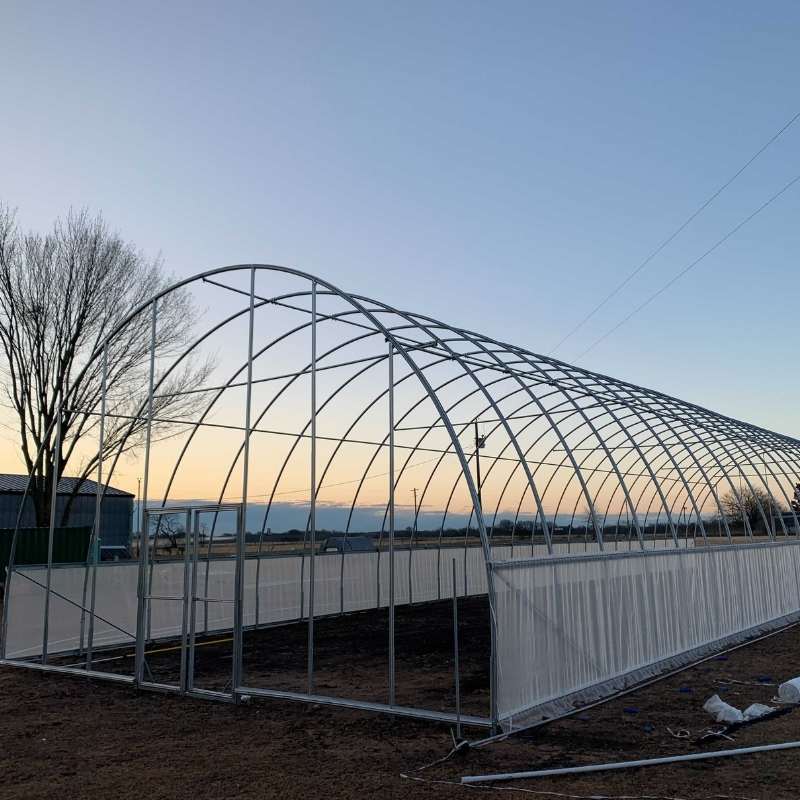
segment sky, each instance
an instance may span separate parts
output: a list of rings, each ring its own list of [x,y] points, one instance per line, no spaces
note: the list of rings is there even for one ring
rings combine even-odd
[[[51,3],[0,1],[0,67],[5,78],[0,136],[0,199],[16,208],[22,227],[44,230],[71,206],[102,211],[109,224],[180,277],[225,264],[259,262],[293,266],[355,291],[547,354],[614,287],[800,110],[800,6],[794,3],[696,2],[461,2]],[[800,173],[800,127],[798,120],[616,297],[554,353],[559,357],[799,437],[796,312],[800,285],[800,182],[612,335],[582,356],[594,341]]]

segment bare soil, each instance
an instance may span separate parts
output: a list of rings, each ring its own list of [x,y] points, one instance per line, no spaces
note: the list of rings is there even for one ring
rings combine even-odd
[[[381,703],[388,703],[389,624],[387,608],[316,619],[314,625],[315,694]],[[450,712],[455,712],[454,642],[451,600],[397,607],[395,626],[396,701],[399,705]],[[296,623],[245,632],[243,650],[244,684],[248,686],[306,693],[308,686],[308,624]],[[485,596],[459,599],[459,664],[461,711],[466,714],[489,717],[489,668],[490,646],[487,602]],[[226,692],[231,690],[232,644],[230,633],[197,638],[194,679],[196,688]],[[158,683],[178,685],[180,670],[180,650],[176,642],[154,643],[147,648],[147,678]],[[103,671],[132,675],[134,650],[128,648],[97,654],[93,668]],[[52,659],[53,664],[81,666],[74,656]]]
[[[446,726],[335,708],[265,699],[238,706],[141,691],[100,681],[8,668],[0,669],[0,798],[192,798],[458,798],[477,791],[456,784],[461,775],[574,765],[739,747],[800,739],[800,709],[739,729],[728,739],[697,743],[697,738],[716,725],[701,708],[713,692],[740,708],[773,698],[776,683],[800,673],[800,625],[701,664],[672,677],[533,732],[461,754],[423,770],[419,769],[451,751],[451,734]],[[484,792],[492,797],[515,787],[570,796],[788,799],[800,797],[799,750],[609,773],[501,784]],[[381,611],[317,621],[318,691],[331,694],[360,692],[366,699],[385,700],[385,617]],[[452,636],[449,603],[398,609],[398,701],[452,710]],[[304,688],[306,626],[294,625],[248,634],[244,654],[248,681],[278,688]],[[485,607],[479,599],[462,602],[462,684],[466,712],[486,713]],[[225,686],[231,646],[225,641],[205,647],[198,665],[198,682],[206,688]],[[150,656],[151,668],[165,681],[174,676],[174,651]],[[107,664],[124,671],[125,658]],[[674,738],[679,729],[689,730],[690,738]]]

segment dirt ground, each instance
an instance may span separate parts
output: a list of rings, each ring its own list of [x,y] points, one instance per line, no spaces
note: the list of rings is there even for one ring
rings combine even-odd
[[[381,703],[388,703],[388,610],[378,609],[315,620],[315,693]],[[453,655],[452,604],[448,601],[397,607],[395,627],[396,694],[398,705],[455,712]],[[249,686],[303,692],[307,691],[307,626],[302,623],[245,632],[243,652],[244,682]],[[487,600],[484,596],[459,600],[460,692],[463,713],[489,717],[489,664],[490,648]],[[230,638],[212,637],[210,643],[200,643],[196,650],[195,685],[201,689],[229,690],[232,663]],[[157,682],[177,683],[179,671],[178,654],[169,647],[166,652],[155,652],[147,659],[153,678]],[[110,663],[117,669],[131,669],[129,659]]]
[[[702,703],[714,692],[741,709],[752,702],[769,702],[777,689],[770,685],[800,673],[800,625],[542,729],[452,757],[442,763],[420,770],[451,751],[451,735],[448,727],[335,708],[265,700],[236,706],[146,692],[102,682],[8,668],[0,669],[0,798],[153,798],[456,798],[477,793],[506,798],[513,789],[567,797],[730,798],[777,800],[800,797],[799,750],[618,772],[500,784],[495,788],[473,789],[456,784],[462,775],[584,764],[800,740],[800,708],[738,730],[728,739],[697,744],[697,738],[716,724],[702,711]],[[397,633],[404,642],[398,666],[402,701],[410,701],[444,680],[448,665],[447,614],[427,606],[400,612]],[[349,685],[372,697],[386,678],[379,651],[345,676],[332,667],[357,651],[368,651],[384,634],[378,614],[362,617],[359,634],[347,644],[331,644],[334,620],[319,622],[321,692]],[[252,636],[245,652],[252,670],[290,686],[302,679],[305,652],[300,645],[306,628],[293,626]],[[479,714],[486,697],[483,665],[466,661],[465,700]],[[216,661],[209,650],[201,673],[211,684],[222,679],[225,642]],[[424,648],[438,641],[440,648],[425,660],[411,652],[416,641]],[[478,602],[464,605],[465,624],[485,611]],[[425,697],[449,710],[449,688]],[[171,668],[166,655],[152,666],[165,677]],[[413,622],[416,614],[430,620],[423,631]],[[689,738],[674,738],[679,729],[689,730]],[[472,644],[476,654],[482,645],[477,639]]]

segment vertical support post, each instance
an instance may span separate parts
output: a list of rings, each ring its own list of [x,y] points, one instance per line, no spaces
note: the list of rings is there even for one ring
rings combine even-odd
[[[492,724],[492,732],[496,732],[499,720],[498,705],[498,677],[497,660],[498,656],[497,649],[497,621],[495,603],[493,598],[489,605],[490,625],[490,713]],[[494,566],[492,562],[488,562],[489,578],[489,585],[491,588],[494,584]]]
[[[258,629],[260,622],[260,581],[261,559],[264,530],[263,525],[259,532],[259,537],[257,550],[256,565],[255,590],[255,628]]]
[[[469,592],[468,591],[467,577],[468,573],[468,560],[469,538],[471,527],[472,514],[468,520],[464,538],[463,569],[464,596],[468,596]]]
[[[452,598],[453,624],[454,678],[455,701],[456,721],[456,737],[458,742],[462,739],[461,715],[460,678],[459,653],[459,635],[458,612],[458,593],[456,587],[456,558],[452,559],[452,583],[453,587]]]
[[[204,620],[203,629],[204,633],[208,635],[209,613],[209,602],[207,598],[209,597],[210,572],[213,550],[213,544],[215,532],[219,516],[218,509],[214,514],[206,546],[206,554],[204,580],[203,597]]]
[[[410,608],[413,604],[413,583],[412,579],[413,555],[413,550],[417,529],[417,489],[413,487],[414,505],[414,513],[412,531],[410,535],[409,544],[408,567],[408,605]]]
[[[199,538],[200,524],[199,520],[200,512],[195,509],[190,530],[192,551],[191,558],[191,570],[189,614],[189,634],[186,679],[186,690],[191,691],[194,687],[194,678],[196,643],[197,611],[197,589],[200,542]],[[206,561],[206,573],[210,564],[210,556]]]
[[[530,553],[532,559],[535,554],[535,541],[537,526],[541,513],[538,508],[532,524],[531,533],[531,546]],[[514,545],[513,534],[512,530],[512,541],[511,545],[512,549],[512,561],[513,559],[513,547]],[[543,529],[547,523],[542,519]]]
[[[316,479],[316,365],[317,287],[316,282],[312,280],[311,295],[311,389],[310,393],[311,415],[310,485],[311,489],[309,526],[310,532],[309,593],[308,636],[308,662],[307,666],[308,674],[308,695],[314,695],[314,614],[315,580],[316,532],[316,496],[317,492]]]
[[[481,478],[480,465],[480,450],[483,446],[479,435],[478,422],[476,419],[474,423],[476,463],[476,488],[480,507],[482,512]]]
[[[377,545],[376,572],[376,609],[381,609],[381,560],[383,540],[383,524],[378,536]]]
[[[340,601],[340,615],[344,615],[344,577],[345,555],[347,540],[347,532],[345,532],[345,536],[341,546],[340,571],[340,587],[339,591]]]
[[[626,533],[628,541],[628,551],[632,550],[631,537],[629,511],[627,504],[625,507],[626,519]]]
[[[395,540],[395,488],[394,429],[395,425],[394,416],[394,352],[393,341],[389,342],[388,376],[389,384],[388,388],[389,424],[389,592],[389,705],[396,705],[395,649],[395,554],[394,550]]]
[[[247,376],[245,406],[245,434],[243,450],[242,497],[241,508],[237,533],[235,576],[234,615],[232,673],[232,691],[234,700],[238,702],[237,690],[242,684],[243,634],[245,550],[248,495],[249,463],[251,427],[252,385],[254,328],[255,286],[256,268],[250,267],[250,300],[248,320],[248,337]]]
[[[442,567],[441,562],[442,545],[443,529],[443,524],[440,528],[437,545],[437,564],[436,568],[437,572],[437,601],[442,599],[441,583],[442,585],[441,574]]]
[[[480,520],[478,520],[478,514],[483,520],[482,495],[482,483],[480,467],[480,450],[484,445],[484,441],[479,434],[478,422],[476,418],[474,422],[475,450],[476,466],[476,490],[478,501],[478,508],[475,513],[476,521],[480,532]],[[469,520],[465,537],[464,564],[464,597],[468,596],[468,551],[470,527],[469,528]],[[489,549],[491,553],[491,542],[489,542]]]
[[[101,510],[104,491],[103,484],[103,465],[107,383],[107,345],[103,349],[102,360],[101,399],[97,474],[97,486],[94,528],[90,547],[91,559],[91,572],[90,603],[86,660],[86,668],[91,670],[94,630],[96,595],[97,569],[97,563],[99,559],[101,538]]]
[[[57,494],[60,471],[62,407],[63,396],[59,388],[56,403],[56,418],[55,439],[53,459],[53,470],[48,537],[46,577],[43,629],[42,652],[41,662],[46,665],[48,656],[49,622],[49,614],[52,574],[54,529],[57,506]]]
[[[11,592],[11,584],[16,558],[16,550],[23,513],[30,490],[33,475],[29,475],[25,490],[21,498],[18,511],[6,569],[6,578],[3,591],[3,599],[2,620],[0,632],[0,658],[5,660],[7,656],[7,637]],[[40,446],[37,456],[37,461],[42,458],[43,450]]]
[[[188,676],[190,645],[189,647],[189,628],[190,606],[194,605],[190,571],[191,567],[190,559],[193,548],[192,511],[187,509],[185,520],[184,549],[183,593],[181,631],[180,675],[179,680],[181,694],[188,690]]]
[[[144,674],[144,661],[146,630],[145,630],[148,588],[147,583],[147,570],[149,539],[149,520],[146,511],[148,493],[153,407],[157,313],[157,302],[155,299],[152,304],[149,380],[147,403],[147,417],[145,447],[143,488],[140,500],[140,508],[142,520],[140,527],[137,621],[134,678],[137,684],[142,682]]]
[[[3,597],[2,622],[0,624],[0,659],[5,660],[7,656],[6,647],[9,608],[11,592],[11,584],[14,565],[15,545],[15,541],[18,530],[18,525],[12,537],[12,543],[6,570]],[[21,503],[22,508],[27,495],[23,495]]]

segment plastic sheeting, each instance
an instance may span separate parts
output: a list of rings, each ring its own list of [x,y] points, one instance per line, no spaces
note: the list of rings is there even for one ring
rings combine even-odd
[[[472,547],[399,549],[395,551],[395,604],[452,598],[452,559],[456,559],[458,596],[477,596],[487,592],[486,571],[482,548]],[[315,617],[389,606],[390,554],[384,551],[317,554],[315,561]],[[308,615],[310,557],[292,556],[267,556],[246,559],[244,625],[249,626],[292,621]],[[138,562],[101,562],[97,567],[93,648],[134,643],[136,630]],[[55,565],[52,570],[48,653],[53,654],[76,651],[87,645],[89,615],[80,608],[91,608],[90,570],[81,565]],[[42,655],[45,571],[42,567],[16,566],[11,576],[6,647],[6,658],[26,658]],[[232,629],[235,562],[231,557],[198,562],[197,591],[197,601],[195,629],[200,634]],[[150,594],[160,599],[150,600],[147,617],[148,640],[169,639],[181,634],[184,585],[184,564],[183,560],[152,562]],[[548,556],[545,544],[521,545],[492,546],[494,560]],[[554,554],[581,557],[599,550],[594,542],[573,541],[554,544]],[[636,543],[620,542],[618,546],[626,550]]]
[[[321,616],[388,606],[391,556],[385,551],[318,554],[315,559],[314,615]],[[456,558],[459,577],[458,594],[481,595],[487,592],[486,567],[480,548],[395,550],[395,604],[452,598],[452,559]],[[297,620],[309,613],[309,556],[264,556],[245,560],[244,626],[260,625]],[[108,562],[97,565],[93,644],[95,648],[134,643],[136,630],[138,562]],[[53,654],[77,651],[88,643],[88,613],[80,610],[91,606],[91,568],[57,565],[52,569],[48,653]],[[29,658],[42,654],[46,570],[41,567],[16,567],[10,579],[6,658]],[[235,558],[221,558],[198,562],[195,630],[200,634],[230,630],[233,626]],[[184,586],[184,561],[153,562],[150,593],[155,599],[148,601],[148,640],[159,640],[181,635]],[[507,558],[511,548],[497,548]]]
[[[497,637],[497,711],[505,729],[516,728],[618,690],[662,669],[690,661],[716,646],[740,639],[797,615],[800,605],[800,546],[794,542],[624,553],[580,558],[550,558],[495,566]]]

